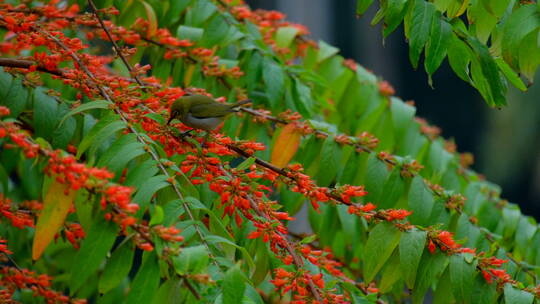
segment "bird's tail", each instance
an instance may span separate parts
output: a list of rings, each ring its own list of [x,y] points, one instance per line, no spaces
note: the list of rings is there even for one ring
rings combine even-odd
[[[238,107],[252,102],[250,99],[245,99],[247,100],[243,100],[231,105],[231,109],[236,108]]]

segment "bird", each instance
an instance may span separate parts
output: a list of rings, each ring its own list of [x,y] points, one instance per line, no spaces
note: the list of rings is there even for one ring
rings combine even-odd
[[[251,102],[249,99],[232,104],[225,104],[217,102],[213,99],[207,96],[201,95],[191,95],[187,96],[184,96],[176,100],[172,105],[170,111],[170,116],[167,125],[174,119],[177,119],[187,126],[209,132],[217,128],[225,119],[230,113],[238,112],[238,107]]]

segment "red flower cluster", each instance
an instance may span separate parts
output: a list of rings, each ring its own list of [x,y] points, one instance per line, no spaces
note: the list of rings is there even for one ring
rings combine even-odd
[[[383,216],[385,216],[386,220],[389,221],[401,220],[412,214],[412,211],[410,211],[402,209],[389,209],[382,212]]]
[[[10,109],[4,106],[0,106],[0,117],[9,115],[10,113]]]
[[[12,252],[8,249],[7,245],[7,241],[3,239],[0,239],[0,253],[8,254],[12,254]]]
[[[390,96],[395,95],[395,90],[388,81],[382,81],[378,83],[379,87],[379,91],[381,95],[386,96]]]
[[[358,135],[358,144],[364,147],[366,147],[370,149],[374,149],[378,146],[379,140],[378,138],[368,132],[364,131]]]
[[[101,187],[114,177],[114,175],[105,169],[102,169],[90,167],[86,167],[85,164],[77,162],[74,156],[70,155],[62,155],[62,151],[57,150],[48,153],[49,158],[48,165],[45,169],[45,172],[50,176],[56,176],[57,181],[63,184],[69,185],[71,189],[76,190],[83,188],[90,188]]]
[[[80,242],[85,236],[86,235],[81,225],[77,223],[71,223],[66,226],[66,227],[63,232],[68,241],[71,243],[74,248],[79,249],[80,247]]]
[[[312,274],[306,271],[304,272],[290,272],[282,268],[278,268],[274,270],[275,277],[270,281],[283,296],[291,290],[294,294],[291,303],[298,304],[315,303],[319,304],[326,303],[349,303],[343,295],[338,295],[330,292],[321,294],[323,297],[322,302],[315,299],[309,291],[308,285],[309,285],[311,281],[314,287],[324,291],[325,285],[322,273]]]
[[[371,203],[368,203],[364,205],[356,204],[352,204],[348,207],[348,211],[350,214],[354,214],[358,216],[362,216],[366,218],[366,219],[370,219],[373,215],[372,211],[377,207]]]
[[[27,289],[32,290],[34,296],[43,297],[48,304],[66,303],[75,304],[82,304],[87,303],[86,300],[72,299],[61,293],[50,288],[51,284],[52,278],[44,274],[39,275],[34,272],[25,269],[19,270],[12,267],[2,267],[0,270],[0,286],[5,288],[2,295],[3,298],[11,299],[17,289]]]
[[[503,269],[496,269],[509,261],[501,259],[491,256],[493,257],[488,257],[480,258],[478,265],[481,270],[482,268],[482,274],[486,281],[490,283],[495,279],[498,284],[502,285],[505,283],[512,281],[511,276]]]
[[[338,188],[335,188],[332,192],[332,194],[337,195],[347,204],[351,203],[351,198],[354,197],[361,197],[367,195],[368,191],[365,191],[364,186],[343,185]]]
[[[455,242],[453,238],[453,234],[444,230],[439,231],[433,231],[428,234],[429,240],[428,247],[429,251],[433,254],[437,247],[442,251],[451,254],[458,252],[461,245]]]
[[[420,125],[420,132],[425,135],[432,140],[436,139],[440,134],[441,133],[441,129],[435,126],[433,126],[429,125],[427,121],[424,119],[417,117],[415,117],[416,123],[417,121]]]
[[[20,208],[22,204],[13,204],[11,200],[0,193],[0,216],[5,218],[10,221],[12,226],[21,229],[27,227],[34,228],[34,214],[31,212],[34,210],[21,210]]]
[[[178,234],[181,232],[179,228],[173,227],[165,227],[161,225],[159,225],[152,227],[152,228],[157,236],[166,241],[175,242],[181,242],[185,239],[181,236]]]
[[[255,11],[251,11],[248,7],[240,5],[241,6],[235,6],[231,8],[231,13],[240,21],[248,20],[253,23],[259,26],[261,33],[263,33],[263,40],[266,44],[271,46],[276,53],[281,54],[288,54],[292,53],[290,48],[279,47],[276,42],[276,34],[279,28],[284,27],[293,27],[297,29],[297,34],[295,35],[299,37],[310,34],[309,33],[308,29],[302,25],[289,22],[282,20],[286,17],[283,13],[276,11],[268,11],[259,9]],[[295,44],[296,50],[289,59],[292,59],[297,56],[303,56],[307,47],[314,45],[314,42],[304,39],[300,39]]]
[[[303,256],[313,264],[318,266],[324,269],[329,273],[336,277],[339,277],[346,281],[350,281],[350,279],[345,276],[343,272],[339,268],[343,265],[339,262],[335,261],[330,249],[326,248],[325,250],[317,250],[308,245],[303,245],[300,250]]]

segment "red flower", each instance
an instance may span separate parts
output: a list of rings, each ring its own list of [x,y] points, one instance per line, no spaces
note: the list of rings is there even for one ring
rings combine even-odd
[[[0,252],[2,252],[6,254],[12,254],[12,252],[8,249],[7,245],[7,241],[3,239],[0,239]]]
[[[10,109],[4,106],[0,106],[0,117],[2,116],[6,116],[10,114]]]
[[[432,255],[434,252],[435,254],[436,246],[432,240],[429,240],[428,249]]]
[[[387,221],[401,220],[408,216],[412,214],[412,211],[410,211],[402,209],[392,209],[387,211]]]

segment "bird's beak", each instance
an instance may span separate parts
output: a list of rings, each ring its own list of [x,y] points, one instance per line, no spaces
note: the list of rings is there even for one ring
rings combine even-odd
[[[167,125],[171,124],[170,123],[174,118],[175,117],[171,115],[168,121],[167,120]]]

